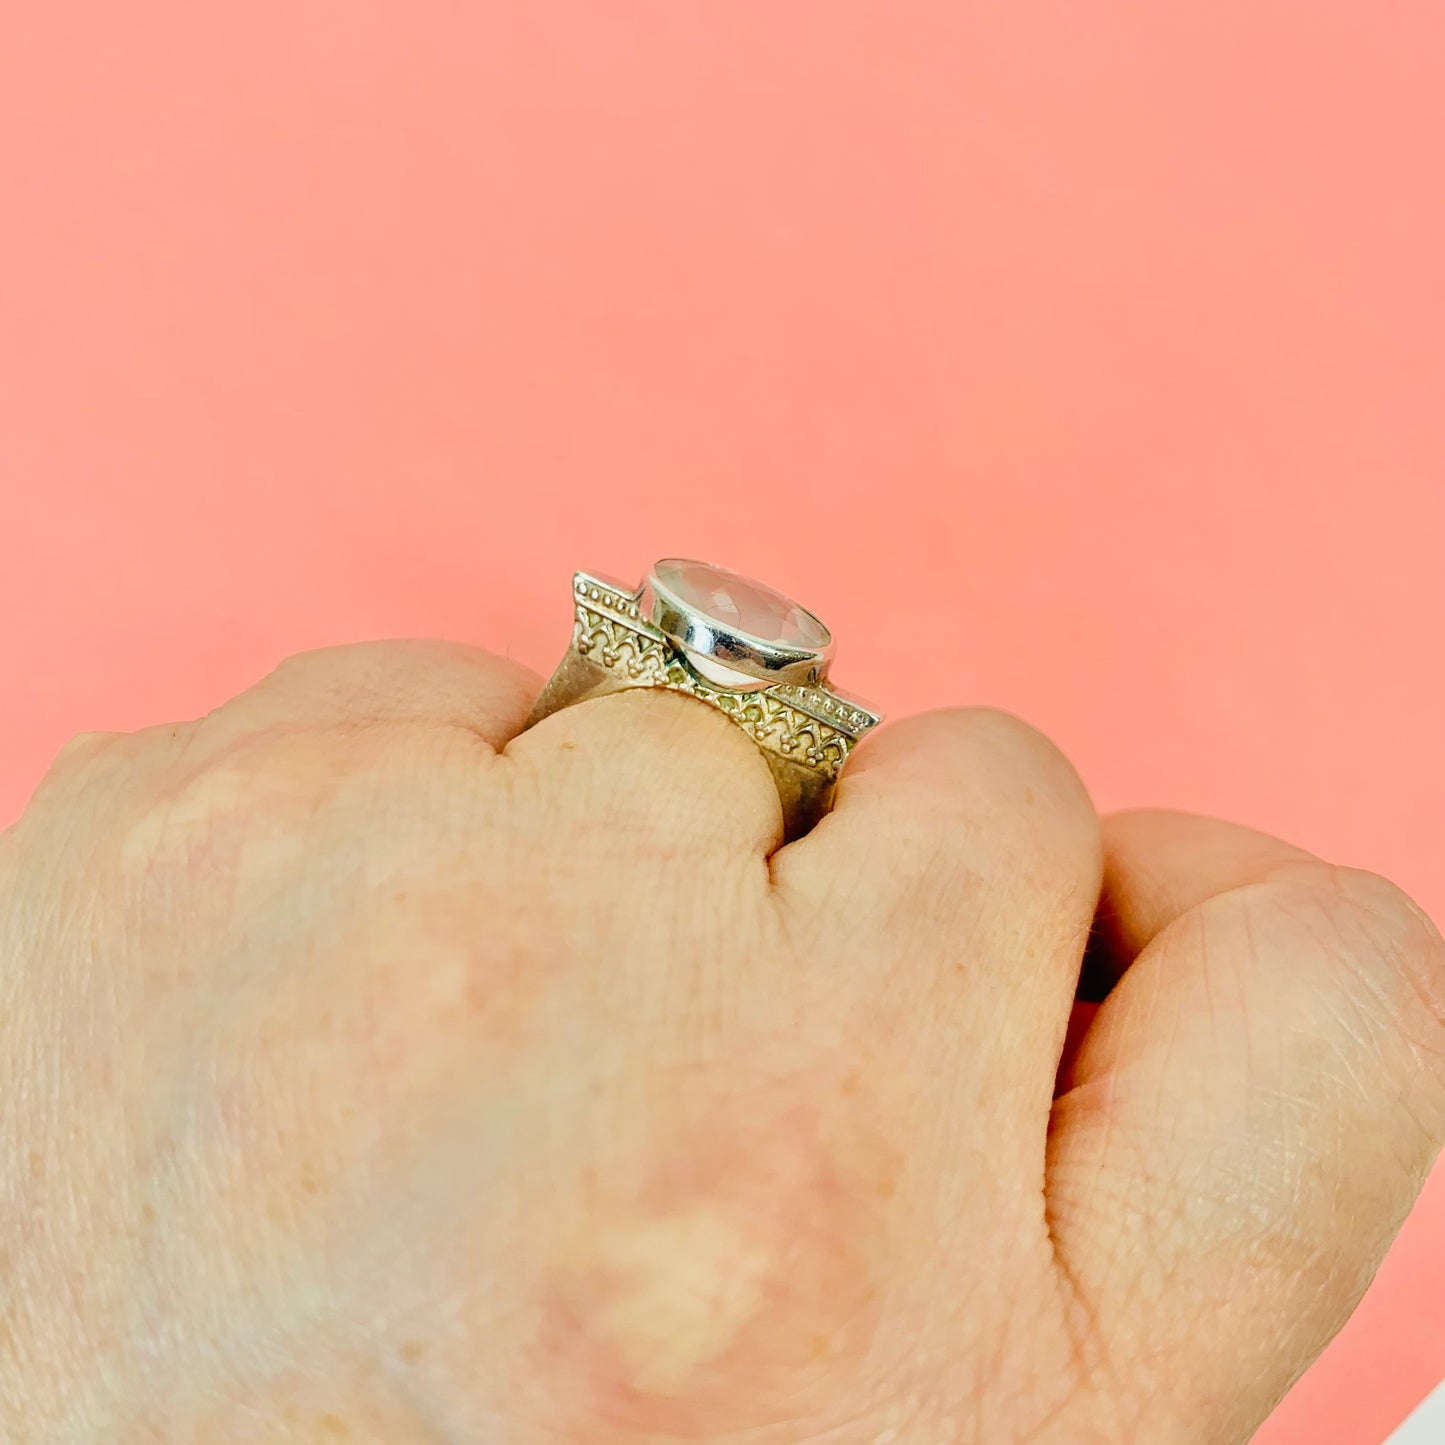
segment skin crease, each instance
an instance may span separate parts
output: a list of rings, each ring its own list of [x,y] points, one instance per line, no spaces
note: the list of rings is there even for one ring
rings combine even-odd
[[[0,848],[0,1438],[7,1442],[289,1442],[857,1445],[1227,1445],[1246,1438],[1349,1314],[1445,1136],[1445,958],[1430,922],[1391,885],[1234,826],[1164,813],[1099,819],[1072,770],[1045,739],[1000,714],[959,710],[896,723],[858,749],[831,817],[787,849],[765,765],[727,720],[688,698],[639,692],[571,709],[518,737],[536,681],[505,661],[451,645],[392,642],[302,656],[199,722],[69,744]],[[1105,1003],[1072,1012],[1086,945]]]

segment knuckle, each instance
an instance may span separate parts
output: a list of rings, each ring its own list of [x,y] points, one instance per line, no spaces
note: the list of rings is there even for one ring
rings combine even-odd
[[[36,796],[82,784],[94,776],[103,761],[114,756],[128,736],[120,733],[98,732],[82,732],[74,735],[61,746],[46,771],[37,790]]]
[[[1337,866],[1313,860],[1299,860],[1275,869],[1271,882],[1316,909],[1329,934],[1332,947],[1371,981],[1383,998],[1402,1014],[1402,1020],[1417,1037],[1423,1020],[1424,1042],[1445,1061],[1445,945],[1437,928],[1415,901],[1391,880],[1366,870]]]
[[[1376,922],[1380,930],[1393,937],[1398,936],[1416,947],[1439,954],[1445,948],[1438,930],[1425,912],[1404,890],[1387,878],[1369,871],[1349,868],[1340,868],[1335,871],[1336,883],[1342,894]]]
[[[38,783],[16,828],[29,834],[35,828],[52,828],[59,817],[67,818],[66,830],[73,833],[83,822],[112,814],[130,792],[134,773],[149,754],[146,734],[106,733],[79,733],[63,745]]]
[[[325,714],[364,715],[381,698],[396,694],[399,671],[411,671],[413,650],[422,644],[399,642],[347,643],[305,651],[285,658],[265,677],[237,701],[283,703],[302,709],[313,708]]]
[[[464,717],[470,708],[508,696],[515,707],[535,692],[535,681],[522,666],[469,645],[440,640],[390,640],[343,644],[299,653],[285,659],[266,677],[227,706],[227,710],[362,724]]]
[[[1359,913],[1362,932],[1376,952],[1404,985],[1408,1019],[1413,1023],[1412,1034],[1434,1060],[1437,1068],[1445,1078],[1445,946],[1437,929],[1420,907],[1399,887],[1378,875],[1343,869],[1339,885]]]
[[[898,723],[898,728],[915,727],[951,734],[957,743],[989,749],[1003,759],[1044,760],[1053,763],[1064,761],[1055,744],[1043,733],[1016,715],[1004,710],[987,707],[972,707],[940,710]]]
[[[986,787],[990,797],[1030,809],[1042,801],[1054,811],[1071,812],[1087,820],[1091,831],[1098,831],[1093,804],[1073,764],[1051,738],[1013,714],[989,708],[966,708],[937,711],[905,719],[888,727],[894,758],[911,753],[912,783],[937,797],[954,797],[969,810],[975,806],[979,789]]]
[[[1087,821],[1091,833],[1098,829],[1093,803],[1073,763],[1051,738],[1020,718],[1003,711],[983,709],[975,722],[985,750],[985,759],[996,775],[1011,778],[1021,805],[1032,808],[1041,794],[1046,797],[1053,810],[1071,813]]]
[[[1432,1151],[1445,1141],[1445,946],[1430,919],[1398,886],[1376,874],[1310,860],[1284,865],[1249,893],[1261,927],[1284,927],[1298,932],[1300,945],[1329,968],[1340,1026],[1333,1033],[1370,1047],[1374,1060],[1394,1082],[1394,1097],[1409,1122],[1406,1152],[1413,1157],[1423,1139]],[[1347,1060],[1342,1066],[1352,1079],[1356,1066]]]
[[[75,734],[62,745],[52,764],[52,771],[81,767],[111,751],[126,734],[106,731],[83,731]]]

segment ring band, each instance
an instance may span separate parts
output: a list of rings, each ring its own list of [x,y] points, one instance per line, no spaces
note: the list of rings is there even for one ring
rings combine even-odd
[[[581,571],[573,576],[575,619],[571,645],[537,700],[525,726],[530,727],[561,708],[629,688],[658,687],[690,695],[720,710],[755,743],[770,767],[782,805],[787,840],[805,834],[830,807],[838,777],[855,743],[882,720],[882,715],[824,684],[833,649],[831,634],[817,619],[779,592],[712,565],[671,558],[658,563],[635,591]]]

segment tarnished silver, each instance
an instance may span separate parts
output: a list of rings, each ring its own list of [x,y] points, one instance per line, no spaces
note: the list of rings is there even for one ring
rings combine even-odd
[[[575,621],[571,645],[534,706],[527,727],[564,707],[631,687],[661,687],[693,696],[721,711],[753,740],[769,765],[782,802],[787,838],[801,836],[830,808],[838,776],[855,743],[882,720],[882,714],[826,685],[835,646],[830,632],[815,616],[773,590],[727,572],[683,559],[665,559],[634,589],[579,571],[573,578]],[[718,584],[702,596],[687,572]]]

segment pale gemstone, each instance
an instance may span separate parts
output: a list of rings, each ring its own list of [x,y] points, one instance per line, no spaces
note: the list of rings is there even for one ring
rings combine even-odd
[[[654,570],[659,583],[689,607],[729,628],[763,642],[819,651],[828,646],[829,635],[820,622],[791,599],[771,588],[726,569],[691,560],[671,559],[658,563]]]

